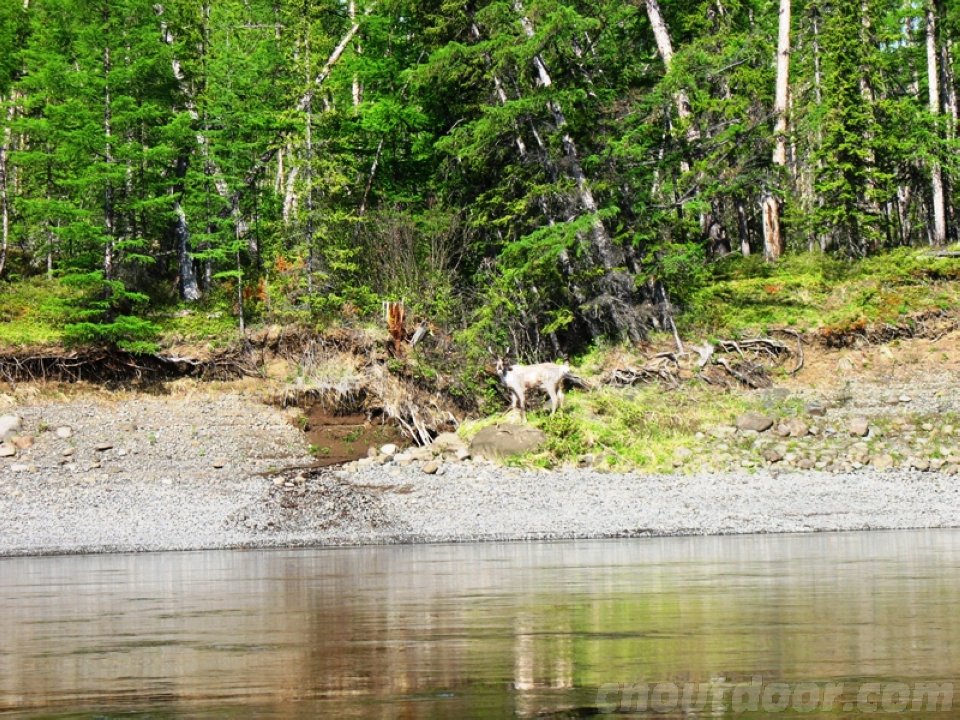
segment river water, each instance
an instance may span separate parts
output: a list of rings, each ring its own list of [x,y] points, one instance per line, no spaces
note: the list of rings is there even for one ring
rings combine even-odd
[[[765,536],[174,553],[0,559],[0,716],[89,717],[280,717],[299,718],[584,717],[613,710],[617,717],[793,717],[812,709],[836,717],[862,717],[876,710],[908,716],[950,717],[960,709],[960,530]]]

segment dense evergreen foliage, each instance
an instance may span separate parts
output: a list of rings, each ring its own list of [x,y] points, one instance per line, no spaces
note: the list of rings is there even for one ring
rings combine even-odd
[[[403,299],[424,319],[470,329],[480,346],[499,341],[528,356],[555,352],[605,337],[636,338],[669,322],[671,307],[686,302],[709,274],[713,259],[732,252],[771,254],[769,233],[782,231],[786,253],[816,249],[843,257],[863,256],[906,245],[939,244],[957,239],[957,46],[960,12],[944,0],[693,0],[521,0],[478,2],[379,0],[288,1],[0,0],[0,101],[3,232],[0,279],[46,274],[79,289],[60,301],[71,339],[138,345],[152,333],[146,310],[183,303],[228,302],[236,316],[316,323],[377,313],[384,299]],[[789,83],[785,164],[775,162],[777,81]],[[790,15],[790,76],[777,77],[778,16]],[[780,226],[762,218],[763,198],[774,198]]]

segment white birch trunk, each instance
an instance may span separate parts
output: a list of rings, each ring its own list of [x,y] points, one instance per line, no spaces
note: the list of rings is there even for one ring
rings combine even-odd
[[[652,29],[657,47],[665,68],[669,69],[674,53],[669,33],[657,0],[645,0],[645,4],[649,21]],[[678,116],[683,120],[689,119],[691,112],[690,102],[685,91],[681,89],[676,93],[675,100]]]
[[[362,101],[362,86],[356,73],[354,73],[352,80],[352,98],[354,108],[359,107]],[[355,0],[349,0],[348,5],[348,12],[351,25],[356,25],[356,4]],[[354,44],[354,50],[358,55],[362,52],[362,48],[359,42]]]
[[[291,166],[287,173],[285,185],[284,199],[282,213],[282,218],[285,225],[289,225],[292,220],[294,210],[296,206],[296,180],[299,173],[299,167],[291,163]]]
[[[778,36],[777,61],[774,114],[776,119],[775,126],[775,145],[773,155],[773,163],[782,167],[786,165],[787,159],[786,151],[788,127],[788,106],[791,16],[791,0],[780,0]]]
[[[927,59],[929,112],[935,117],[940,114],[940,97],[937,42],[936,37],[936,20],[933,0],[928,0],[926,12],[926,45]],[[940,246],[945,244],[947,235],[944,189],[941,166],[939,160],[933,158],[931,165],[933,230],[930,238],[933,245]]]
[[[791,0],[780,0],[779,14],[774,115],[775,119],[774,144],[772,159],[773,165],[785,169],[787,160],[787,150],[790,43],[791,19]],[[780,223],[781,210],[779,198],[775,192],[767,191],[761,199],[764,239],[764,258],[769,261],[775,261],[781,257],[784,247]]]
[[[740,241],[740,249],[741,253],[745,258],[751,255],[751,249],[749,239],[749,226],[747,217],[746,202],[739,196],[734,199],[738,223],[738,233]]]
[[[7,111],[7,116],[4,128],[2,145],[0,145],[0,212],[2,212],[2,237],[0,237],[0,278],[3,274],[9,245],[9,217],[8,164],[8,150],[12,141],[12,123],[14,116],[14,106],[12,102]]]

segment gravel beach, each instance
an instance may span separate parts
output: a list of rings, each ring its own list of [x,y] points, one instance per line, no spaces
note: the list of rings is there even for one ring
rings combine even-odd
[[[284,412],[240,392],[176,397],[137,395],[114,401],[84,398],[37,402],[4,409],[22,417],[22,433],[32,440],[13,457],[0,458],[0,555],[146,551],[248,547],[615,537],[652,535],[799,532],[960,526],[960,484],[953,475],[904,469],[859,469],[852,473],[784,472],[763,468],[712,474],[645,475],[569,468],[550,472],[505,468],[482,461],[442,462],[434,474],[425,473],[420,463],[363,466],[360,470],[313,469],[305,438]]]

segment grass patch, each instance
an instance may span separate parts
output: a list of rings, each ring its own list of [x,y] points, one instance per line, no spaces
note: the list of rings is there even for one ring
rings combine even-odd
[[[679,391],[666,391],[660,385],[648,385],[625,389],[602,388],[586,393],[569,393],[563,410],[551,417],[547,412],[528,413],[528,420],[547,434],[547,442],[544,451],[515,460],[518,464],[545,467],[577,462],[586,455],[593,455],[593,466],[614,470],[640,469],[652,472],[670,471],[679,448],[691,447],[700,442],[696,435],[718,425],[731,423],[738,414],[758,406],[758,401],[740,394],[719,392],[714,388],[693,382]],[[482,427],[503,418],[485,418],[462,431],[466,437]]]
[[[213,349],[225,347],[237,339],[239,332],[237,319],[233,314],[230,305],[224,302],[208,302],[203,304],[181,305],[171,308],[164,308],[151,313],[148,318],[158,326],[161,346],[168,346],[184,343],[190,344],[203,343],[210,344]]]
[[[56,346],[64,344],[66,319],[63,309],[81,298],[81,291],[57,279],[47,279],[44,275],[0,284],[0,347],[12,348]],[[237,321],[228,302],[209,302],[201,304],[153,308],[144,318],[158,327],[160,345],[168,346],[180,343],[209,343],[215,348],[227,345],[238,337]]]
[[[770,264],[757,257],[729,257],[715,264],[713,281],[694,293],[678,321],[684,332],[737,335],[752,332],[764,332],[773,327],[789,327],[803,332],[831,326],[840,329],[868,322],[896,322],[912,314],[954,307],[960,299],[960,258],[935,256],[920,250],[902,249],[861,260],[842,260],[816,253],[792,254],[776,264]]]
[[[58,280],[49,280],[43,276],[7,283],[0,283],[0,347],[19,348],[26,346],[50,346],[62,343],[64,319],[57,311],[59,303],[79,297],[77,289],[66,286]]]

